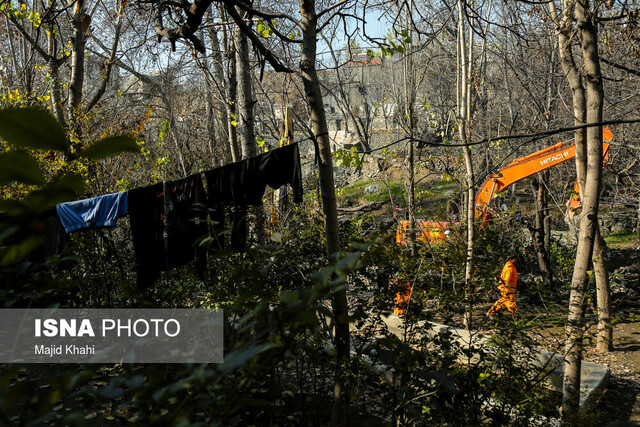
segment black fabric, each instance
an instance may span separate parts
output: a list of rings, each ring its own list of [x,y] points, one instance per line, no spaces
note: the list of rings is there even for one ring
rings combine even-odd
[[[47,257],[54,256],[60,256],[70,244],[71,240],[60,220],[54,207],[37,216],[28,227],[11,236],[4,244],[17,244],[29,238],[38,237],[43,237],[43,243],[34,249],[27,255],[26,259],[32,262],[39,263],[45,263]],[[4,214],[0,214],[0,220],[4,221],[8,221],[8,215]],[[2,226],[7,227],[3,222]]]
[[[242,251],[245,247],[247,233],[246,228],[246,206],[254,206],[261,205],[267,184],[275,190],[286,184],[291,184],[293,189],[293,199],[295,203],[301,203],[303,196],[301,166],[298,145],[293,144],[284,147],[272,150],[267,153],[221,167],[204,172],[207,183],[207,200],[211,219],[217,223],[223,223],[224,206],[233,206],[232,213],[232,222],[231,245],[232,249]],[[220,235],[220,229],[215,232],[216,237]]]
[[[70,238],[63,225],[55,209],[48,209],[38,220],[44,224],[44,233],[45,237],[43,246],[44,256],[59,256],[69,246],[71,242]]]
[[[248,211],[246,206],[233,206],[231,209],[231,234],[230,249],[236,252],[244,252],[246,249],[246,243],[248,234],[247,229],[247,217]]]
[[[286,184],[292,185],[294,203],[302,203],[303,199],[303,191],[301,165],[298,144],[293,144],[272,151],[266,154],[271,154],[271,158],[265,167],[263,176],[267,185],[274,189],[277,189]]]
[[[205,172],[204,173],[207,183],[207,189],[209,206],[219,203],[226,204],[246,204],[246,200],[243,188],[245,184],[246,160],[241,161],[230,164]]]
[[[206,257],[204,249],[198,246],[198,242],[207,235],[205,196],[201,175],[197,174],[183,179],[159,183],[151,186],[130,190],[128,194],[129,213],[132,237],[136,259],[136,265],[139,286],[144,289],[152,286],[160,276],[160,272],[195,260],[198,271],[203,274],[206,264]]]
[[[294,144],[272,150],[264,154],[247,159],[245,176],[244,193],[249,205],[256,205],[260,204],[267,185],[275,190],[287,184],[291,185],[293,189],[293,199],[294,203],[301,203],[303,198],[302,177],[298,144]]]
[[[298,144],[293,144],[272,150],[264,154],[204,172],[207,181],[208,197],[208,203],[210,208],[219,203],[241,206],[260,205],[267,185],[276,190],[286,184],[292,185],[295,203],[301,203],[303,198],[302,177]]]

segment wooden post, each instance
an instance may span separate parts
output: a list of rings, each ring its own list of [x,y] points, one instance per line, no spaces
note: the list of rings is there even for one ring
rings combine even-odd
[[[278,212],[281,212],[286,209],[287,195],[287,188],[283,187],[274,191],[273,193],[271,207],[271,225],[274,230],[279,226]],[[291,105],[287,105],[285,109],[284,119],[279,142],[280,147],[290,145],[293,139],[293,110]]]

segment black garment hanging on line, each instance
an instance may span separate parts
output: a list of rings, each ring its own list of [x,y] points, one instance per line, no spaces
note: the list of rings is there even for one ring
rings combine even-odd
[[[291,184],[293,191],[293,199],[294,203],[301,203],[303,198],[302,177],[298,144],[294,144],[275,149],[261,155],[250,158],[246,160],[246,170],[244,178],[246,183],[245,188],[246,197],[250,205],[258,205],[262,203],[262,198],[266,189],[266,185],[275,190],[287,184]]]
[[[55,209],[49,209],[38,219],[44,224],[45,232],[45,238],[43,248],[44,257],[51,256],[59,256],[70,245],[71,241]]]
[[[183,179],[165,182],[141,188],[130,190],[128,194],[129,213],[132,237],[136,259],[136,266],[138,277],[138,284],[141,289],[151,287],[160,276],[160,272],[195,260],[198,272],[203,273],[206,267],[206,251],[198,245],[199,241],[207,235],[205,196],[201,175],[195,174]]]
[[[42,244],[33,249],[26,257],[26,260],[41,264],[47,262],[46,258],[52,256],[60,256],[67,248],[71,244],[71,240],[59,218],[55,208],[51,208],[34,218],[32,223],[28,227],[14,234],[10,234],[3,244],[17,244],[29,238],[38,237],[43,237]],[[9,227],[3,222],[8,220],[7,214],[0,214],[0,227]]]
[[[293,199],[295,203],[301,203],[303,198],[302,177],[298,144],[293,144],[281,148],[275,149],[261,155],[247,159],[204,172],[207,181],[208,197],[208,203],[211,208],[215,203],[232,204],[239,206],[260,205],[267,185],[276,190],[287,183],[293,187]]]
[[[293,189],[293,199],[295,203],[301,203],[303,198],[302,177],[298,144],[292,144],[257,156],[211,170],[204,173],[207,182],[209,211],[213,221],[220,224],[224,222],[224,206],[233,206],[232,249],[243,250],[246,239],[246,206],[254,206],[261,205],[267,184],[275,190],[286,184],[290,184]]]

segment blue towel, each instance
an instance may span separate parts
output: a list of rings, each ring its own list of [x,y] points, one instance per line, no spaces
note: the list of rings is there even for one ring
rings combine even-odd
[[[58,204],[56,207],[59,217],[67,233],[79,230],[92,229],[104,227],[115,227],[117,224],[117,219],[128,214],[127,192],[120,192],[77,201]]]

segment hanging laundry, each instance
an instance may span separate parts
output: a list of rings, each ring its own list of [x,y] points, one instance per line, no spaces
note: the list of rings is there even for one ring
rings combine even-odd
[[[293,186],[294,203],[301,203],[303,195],[301,166],[298,145],[294,144],[275,149],[261,155],[204,172],[207,181],[208,201],[210,207],[217,203],[234,204],[238,206],[260,205],[267,185],[276,190],[287,183]]]
[[[71,241],[69,236],[56,211],[52,208],[42,214],[38,219],[44,226],[44,243],[42,248],[44,257],[61,255],[66,248],[70,245]]]
[[[267,185],[275,190],[287,184],[291,184],[293,191],[293,199],[294,203],[301,203],[303,199],[302,177],[298,144],[293,144],[272,150],[259,156],[253,157],[246,160],[246,171],[244,175],[245,182],[244,191],[249,204],[260,204]]]
[[[86,230],[104,227],[115,227],[117,224],[117,219],[128,214],[127,196],[127,192],[120,192],[71,202],[61,203],[56,206],[57,213],[67,233],[80,230]]]
[[[246,206],[254,206],[261,205],[267,184],[275,190],[286,184],[292,184],[295,203],[301,203],[303,198],[301,166],[298,145],[292,144],[257,156],[204,172],[207,183],[208,196],[207,201],[211,218],[216,223],[223,224],[225,206],[233,206],[232,213],[232,222],[231,245],[232,249],[240,251],[244,250],[247,235],[246,228]],[[215,236],[222,236],[218,228]],[[221,243],[224,239],[218,239]]]
[[[160,272],[195,260],[198,272],[203,274],[206,267],[206,251],[197,245],[207,234],[205,195],[201,175],[197,174],[183,179],[159,183],[151,186],[130,190],[128,196],[129,213],[139,287],[143,289],[151,287],[160,276]]]
[[[6,246],[17,245],[29,239],[41,239],[42,244],[34,248],[27,254],[25,259],[29,261],[41,264],[45,263],[50,256],[60,256],[70,244],[71,240],[64,228],[54,207],[33,218],[28,224],[21,224],[16,228],[18,220],[12,219],[5,213],[0,213],[0,229],[9,230],[5,234],[1,244]],[[13,228],[14,232],[10,231]]]
[[[244,192],[246,168],[247,160],[242,160],[203,173],[207,181],[207,189],[208,199],[210,207],[214,204],[219,203],[227,204],[246,205],[246,196]]]

